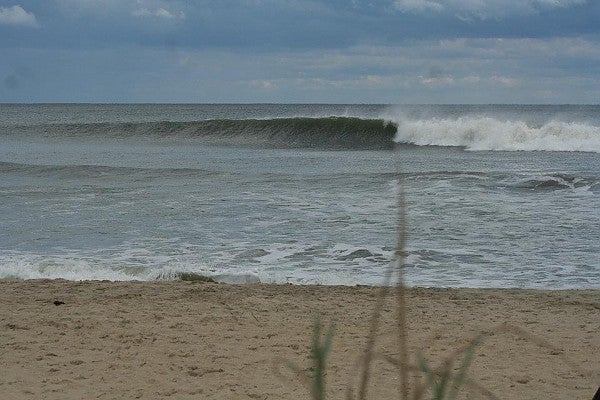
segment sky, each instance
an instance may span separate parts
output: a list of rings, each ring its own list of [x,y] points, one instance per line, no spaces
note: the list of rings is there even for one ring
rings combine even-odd
[[[203,103],[364,103],[419,104],[467,103],[600,104],[600,0],[189,0],[0,0],[0,102]]]

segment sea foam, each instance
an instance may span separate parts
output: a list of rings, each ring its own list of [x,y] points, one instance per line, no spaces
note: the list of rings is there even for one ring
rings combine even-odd
[[[390,118],[391,122],[397,125],[396,142],[413,144],[423,146],[450,146],[463,147],[468,150],[477,151],[550,151],[589,152],[600,153],[600,127],[580,122],[566,122],[555,120],[540,124],[533,124],[518,120],[513,121],[484,116],[465,116],[456,118],[442,118],[416,119]]]

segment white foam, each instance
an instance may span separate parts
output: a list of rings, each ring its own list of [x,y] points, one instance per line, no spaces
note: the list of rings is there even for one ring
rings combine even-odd
[[[77,259],[72,259],[68,258],[22,254],[12,256],[9,258],[3,258],[0,262],[0,279],[64,279],[77,281],[86,280],[106,280],[113,281],[146,280],[146,276],[136,276],[133,269],[129,271],[125,269],[119,270],[81,258]]]
[[[146,256],[145,265],[128,262],[126,258],[117,256],[100,258],[75,252],[66,251],[62,254],[46,255],[31,253],[5,252],[0,258],[0,279],[63,279],[76,281],[91,280],[126,281],[137,280],[142,281],[179,279],[180,273],[192,273],[209,276],[213,274],[207,266],[186,261],[180,261],[167,257],[158,257]],[[141,249],[136,253],[144,253]]]
[[[573,122],[551,121],[538,125],[529,124],[523,121],[502,120],[485,116],[470,116],[451,118],[407,119],[401,116],[387,118],[392,122],[398,125],[395,141],[401,143],[407,143],[425,146],[429,145],[438,146],[451,146],[464,147],[469,150],[478,151],[566,151],[591,152],[600,153],[600,127],[585,123]]]

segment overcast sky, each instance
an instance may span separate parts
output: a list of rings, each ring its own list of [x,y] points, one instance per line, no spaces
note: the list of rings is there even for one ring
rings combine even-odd
[[[194,102],[426,103],[600,103],[600,0],[198,0],[0,0],[0,102]]]

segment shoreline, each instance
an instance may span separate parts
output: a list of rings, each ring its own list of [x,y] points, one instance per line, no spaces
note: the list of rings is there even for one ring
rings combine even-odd
[[[275,370],[277,360],[294,363],[304,370],[310,366],[309,356],[313,322],[318,315],[325,324],[336,320],[336,331],[327,371],[328,399],[343,399],[348,385],[356,388],[361,355],[380,286],[338,286],[251,284],[235,285],[181,281],[129,282],[45,280],[17,281],[0,281],[0,367],[4,372],[0,377],[0,390],[3,399],[155,398],[198,399],[309,399],[309,394],[300,381],[281,364],[278,372],[290,379],[280,379]],[[469,373],[470,379],[504,399],[542,398],[551,399],[578,398],[591,399],[598,388],[600,341],[600,290],[575,290],[428,288],[408,287],[407,293],[410,354],[420,350],[434,365],[480,333],[489,332],[507,322],[554,346],[554,350],[509,332],[492,334],[477,349]],[[397,398],[397,373],[394,367],[380,359],[374,362],[368,398]],[[395,357],[396,345],[394,300],[389,298],[384,308],[375,352]],[[472,387],[465,387],[459,398],[485,398]],[[563,359],[573,363],[574,367],[564,364]]]

